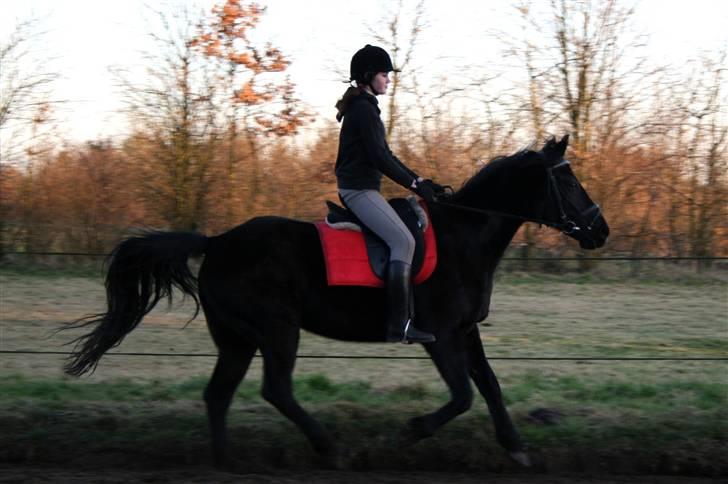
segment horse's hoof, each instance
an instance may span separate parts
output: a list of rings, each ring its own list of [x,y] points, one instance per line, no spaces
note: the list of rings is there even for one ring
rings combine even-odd
[[[403,446],[411,446],[424,439],[431,436],[433,434],[427,428],[425,417],[415,417],[410,419],[400,433],[399,444]]]
[[[333,470],[343,470],[347,468],[346,464],[347,460],[342,453],[335,449],[332,449],[327,451],[319,453],[320,464],[323,468]]]
[[[531,461],[527,453],[520,451],[518,452],[510,452],[509,454],[510,458],[516,462],[523,467],[531,467]]]
[[[244,474],[255,473],[259,470],[254,467],[259,467],[254,464],[244,462],[238,459],[228,458],[223,462],[215,464],[215,468],[220,472],[228,473],[233,474]]]

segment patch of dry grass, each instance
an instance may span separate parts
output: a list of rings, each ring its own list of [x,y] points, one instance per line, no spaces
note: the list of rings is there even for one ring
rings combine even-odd
[[[661,379],[674,378],[701,381],[724,381],[725,362],[629,362],[513,361],[496,359],[500,357],[598,357],[602,356],[699,357],[728,357],[728,285],[716,282],[694,286],[673,283],[629,284],[577,284],[563,280],[521,281],[502,281],[495,287],[490,318],[480,327],[487,354],[504,387],[532,369],[543,374],[631,380],[635,378]],[[32,276],[0,272],[0,350],[66,351],[70,333],[53,335],[52,331],[62,323],[104,309],[105,297],[101,280],[92,278]],[[184,328],[193,311],[191,300],[169,308],[159,307],[115,350],[125,352],[215,354],[202,316]],[[298,374],[321,373],[336,381],[359,380],[378,386],[393,386],[415,382],[441,388],[438,374],[428,360],[340,360],[299,358],[297,365]],[[214,364],[213,357],[163,357],[106,355],[90,380],[96,381],[126,377],[142,380],[161,378],[186,378],[209,375]],[[343,343],[303,333],[299,355],[424,356],[424,351],[416,346]],[[3,373],[42,377],[61,377],[62,356],[3,354]],[[248,378],[259,379],[260,359],[255,359]]]

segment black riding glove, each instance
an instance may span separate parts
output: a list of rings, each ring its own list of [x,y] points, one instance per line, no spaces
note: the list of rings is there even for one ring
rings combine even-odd
[[[418,186],[427,185],[432,191],[437,198],[441,195],[446,193],[446,188],[430,179],[426,179],[421,182],[418,182]]]
[[[433,188],[431,180],[425,180],[418,182],[416,182],[416,186],[412,188],[413,191],[428,203],[435,202],[437,195]]]

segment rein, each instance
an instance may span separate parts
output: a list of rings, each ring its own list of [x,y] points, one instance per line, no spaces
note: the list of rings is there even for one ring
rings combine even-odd
[[[553,170],[560,167],[570,165],[569,160],[562,160],[561,162],[547,169],[548,179],[548,193],[553,193],[560,213],[558,222],[549,221],[535,217],[527,217],[490,209],[481,209],[435,200],[436,204],[453,208],[460,210],[467,211],[484,215],[489,215],[513,219],[525,222],[532,222],[541,225],[545,225],[556,229],[567,235],[572,234],[583,229],[573,219],[569,218],[565,211],[563,204],[563,199],[554,175]],[[592,225],[602,212],[598,204],[594,203],[578,215],[583,216],[595,210],[595,214],[586,227],[587,230],[591,230]]]
[[[500,217],[513,219],[525,222],[531,222],[549,226],[560,230],[560,223],[550,222],[533,217],[527,217],[489,209],[481,209],[445,202],[439,200],[435,200],[435,204],[453,208],[464,211],[467,211],[483,215],[491,215]]]

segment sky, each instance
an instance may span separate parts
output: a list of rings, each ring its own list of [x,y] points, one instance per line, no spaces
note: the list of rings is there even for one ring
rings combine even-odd
[[[42,55],[53,58],[52,65],[62,76],[55,84],[53,98],[67,101],[58,113],[63,138],[74,141],[123,136],[126,126],[119,93],[110,70],[114,66],[140,65],[140,53],[149,47],[149,30],[154,28],[144,0],[3,0],[0,10],[0,39],[5,40],[17,20],[33,15],[41,18],[45,34]],[[333,105],[345,87],[334,69],[346,70],[352,54],[365,43],[373,43],[369,28],[383,28],[381,20],[396,2],[376,0],[353,2],[338,0],[271,0],[259,2],[269,7],[255,34],[277,46],[293,61],[289,71],[297,87],[298,96],[322,116],[333,116]],[[508,29],[512,22],[513,0],[431,0],[425,2],[426,28],[421,35],[417,61],[422,66],[434,68],[433,72],[455,77],[477,65],[499,62],[500,48],[490,32]],[[718,50],[728,45],[728,0],[643,0],[634,2],[636,6],[634,20],[636,28],[649,36],[649,55],[659,61],[679,66],[702,51]],[[154,6],[165,4],[174,9],[185,3],[209,11],[215,0],[170,0],[165,3],[153,2]],[[403,0],[404,10],[411,13],[417,1]]]

